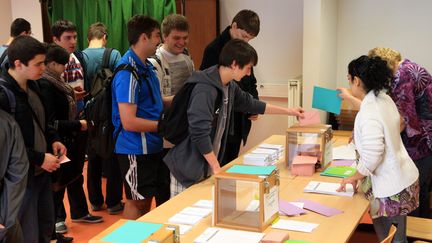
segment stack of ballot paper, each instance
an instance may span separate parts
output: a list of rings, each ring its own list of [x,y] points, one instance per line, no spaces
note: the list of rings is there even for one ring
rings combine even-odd
[[[243,163],[247,165],[263,166],[267,166],[272,165],[272,162],[270,158],[269,154],[265,154],[261,153],[260,154],[256,153],[250,153],[245,155],[244,154],[244,159]]]
[[[202,219],[207,216],[211,214],[212,210],[212,208],[205,207],[201,207],[197,206],[198,207],[187,207],[182,210],[178,213],[171,217],[168,221],[170,223],[179,225],[180,229],[180,234],[182,235],[189,231],[192,226],[196,224]],[[196,204],[203,205],[208,205],[207,200],[199,200],[201,201],[196,203]]]
[[[318,193],[323,194],[335,195],[342,196],[348,196],[352,197],[354,193],[354,192],[353,188],[351,184],[346,184],[346,191],[344,192],[337,192],[337,190],[340,186],[340,184],[338,183],[321,182],[317,181],[310,181],[306,187],[304,188],[304,192]]]
[[[250,153],[255,154],[266,154],[268,155],[270,160],[272,164],[274,164],[278,161],[279,157],[279,155],[278,151],[273,149],[257,148]]]
[[[257,147],[263,149],[269,149],[276,150],[278,155],[278,158],[282,158],[284,155],[284,146],[279,144],[269,144],[263,143],[265,144],[261,144]]]

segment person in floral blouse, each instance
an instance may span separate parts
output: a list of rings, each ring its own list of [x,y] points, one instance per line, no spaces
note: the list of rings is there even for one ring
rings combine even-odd
[[[412,61],[403,58],[399,52],[390,48],[377,47],[369,51],[369,57],[378,56],[387,61],[387,65],[394,72],[394,78],[391,83],[390,90],[390,96],[396,104],[401,115],[405,122],[405,128],[401,133],[403,142],[410,156],[414,161],[420,173],[419,181],[420,183],[420,207],[410,215],[414,216],[430,218],[430,205],[429,190],[431,182],[432,164],[432,76],[425,68]]]
[[[348,66],[348,81],[353,96],[359,103],[359,111],[355,119],[353,135],[353,140],[359,155],[356,174],[341,180],[339,191],[346,191],[346,184],[352,184],[355,189],[359,180],[361,183],[360,188],[370,203],[370,213],[375,231],[380,242],[388,236],[391,224],[397,224],[397,229],[392,242],[407,243],[406,229],[407,215],[415,210],[419,204],[419,172],[404,146],[400,135],[401,121],[397,106],[390,96],[386,94],[393,77],[393,72],[387,66],[387,62],[378,57],[369,57],[364,55],[350,62]],[[343,99],[348,91],[344,88],[340,88]]]

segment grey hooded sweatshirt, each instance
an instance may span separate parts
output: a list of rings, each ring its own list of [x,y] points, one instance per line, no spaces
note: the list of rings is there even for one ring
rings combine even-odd
[[[265,110],[266,104],[265,103],[255,99],[249,94],[241,90],[233,80],[227,84],[228,92],[224,92],[224,88],[216,65],[209,68],[203,71],[194,72],[186,82],[189,83],[196,83],[191,95],[187,112],[189,124],[189,134],[186,139],[172,148],[164,158],[164,161],[177,181],[186,187],[188,187],[207,177],[208,164],[203,155],[213,151],[213,143],[219,126],[224,126],[223,132],[220,143],[220,149],[216,155],[219,161],[223,158],[227,136],[230,127],[233,126],[231,117],[232,111],[247,112],[254,114],[263,114]],[[213,123],[214,117],[215,104],[217,97],[219,91],[222,96],[219,114],[224,114],[226,109],[227,119],[218,119],[216,124]],[[224,106],[223,104],[224,100],[228,103]],[[226,122],[225,125],[220,123]]]

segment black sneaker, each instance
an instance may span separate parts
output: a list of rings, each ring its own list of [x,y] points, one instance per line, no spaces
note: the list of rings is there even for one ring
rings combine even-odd
[[[71,219],[72,222],[76,222],[93,223],[98,223],[103,221],[103,218],[100,216],[94,216],[90,214],[87,215],[81,218],[75,219]]]
[[[112,207],[107,208],[108,213],[111,215],[115,215],[119,214],[123,211],[124,207],[124,204],[121,202]]]
[[[99,211],[103,210],[103,205],[97,205],[91,204],[91,207],[93,211]]]
[[[69,237],[65,236],[62,234],[57,233],[56,236],[57,241],[55,242],[60,243],[67,243],[72,242],[74,238],[73,237]]]
[[[57,222],[55,225],[55,232],[58,233],[62,234],[67,232],[68,230],[68,229],[64,221],[59,221],[61,222]]]

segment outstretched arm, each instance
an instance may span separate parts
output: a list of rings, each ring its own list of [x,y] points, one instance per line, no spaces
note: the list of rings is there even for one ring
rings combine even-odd
[[[299,118],[303,118],[304,116],[304,109],[300,107],[294,108],[287,108],[270,104],[267,103],[266,106],[264,115],[265,114],[283,114],[287,115],[296,116]]]

